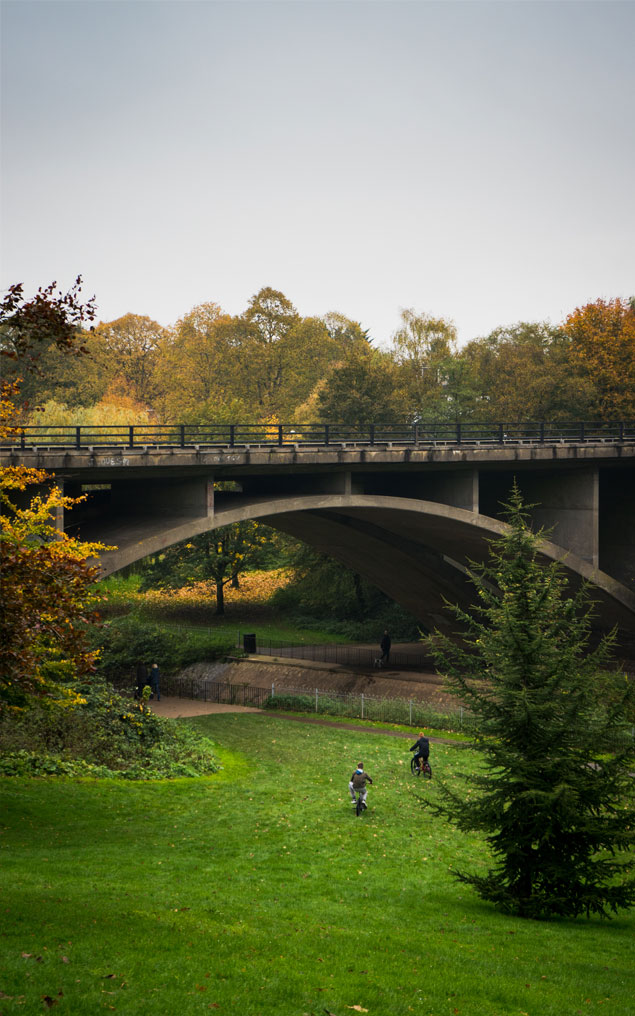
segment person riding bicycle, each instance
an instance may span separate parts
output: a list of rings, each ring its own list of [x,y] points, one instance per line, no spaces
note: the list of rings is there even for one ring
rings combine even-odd
[[[423,732],[419,732],[418,740],[415,743],[409,750],[417,752],[413,758],[421,771],[428,762],[430,750],[429,742],[428,738],[424,736]]]
[[[366,808],[366,801],[367,791],[366,784],[370,783],[372,786],[373,780],[364,770],[363,765],[360,761],[349,782],[349,788],[351,795],[353,805],[356,805],[356,792],[360,794],[362,806]]]

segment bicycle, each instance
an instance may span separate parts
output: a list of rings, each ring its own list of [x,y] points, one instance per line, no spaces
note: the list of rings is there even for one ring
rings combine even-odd
[[[359,790],[353,793],[356,794],[356,816],[359,817],[367,807],[367,806],[363,799],[363,790]]]
[[[432,770],[428,760],[421,760],[417,758],[413,756],[411,759],[411,771],[414,776],[422,776],[428,779],[432,779]],[[421,761],[421,765],[418,764]]]

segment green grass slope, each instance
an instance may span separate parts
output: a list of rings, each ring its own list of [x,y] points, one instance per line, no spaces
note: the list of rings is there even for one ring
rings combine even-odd
[[[407,742],[378,733],[305,726],[271,716],[222,714],[193,721],[221,747],[222,773],[206,778],[137,784],[115,781],[5,778],[0,780],[1,876],[0,1014],[54,1012],[76,1016],[112,1011],[133,1016],[221,1013],[249,1016],[347,1015],[366,1011],[373,1016],[528,1016],[632,1016],[635,993],[635,919],[542,923],[523,921],[498,914],[450,877],[452,869],[486,863],[481,842],[425,815],[416,796],[439,793],[435,780],[421,784],[409,776]],[[452,780],[476,761],[467,751],[435,743],[431,759],[435,773]],[[358,820],[349,803],[347,780],[360,758],[376,782],[369,790],[369,811]]]

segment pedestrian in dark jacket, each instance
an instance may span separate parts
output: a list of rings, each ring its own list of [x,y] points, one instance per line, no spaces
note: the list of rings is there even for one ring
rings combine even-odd
[[[153,663],[151,667],[149,676],[151,691],[152,689],[152,696],[155,696],[159,702],[161,697],[160,692],[160,671],[157,663]]]
[[[388,664],[391,648],[391,638],[387,629],[385,630],[380,643],[381,654],[381,664]]]

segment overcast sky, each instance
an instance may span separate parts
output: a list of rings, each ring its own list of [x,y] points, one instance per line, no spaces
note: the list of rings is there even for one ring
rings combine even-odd
[[[462,342],[519,320],[560,320],[577,306],[596,298],[635,295],[635,4],[630,2],[403,2],[399,0],[210,2],[136,0],[89,2],[2,2],[2,288],[21,280],[30,291],[54,279],[66,288],[80,272],[105,321],[133,311],[168,325],[203,301],[213,300],[231,314],[242,312],[253,294],[266,285],[282,290],[304,316],[339,311],[361,322],[378,344],[387,344],[404,306],[455,320]]]

